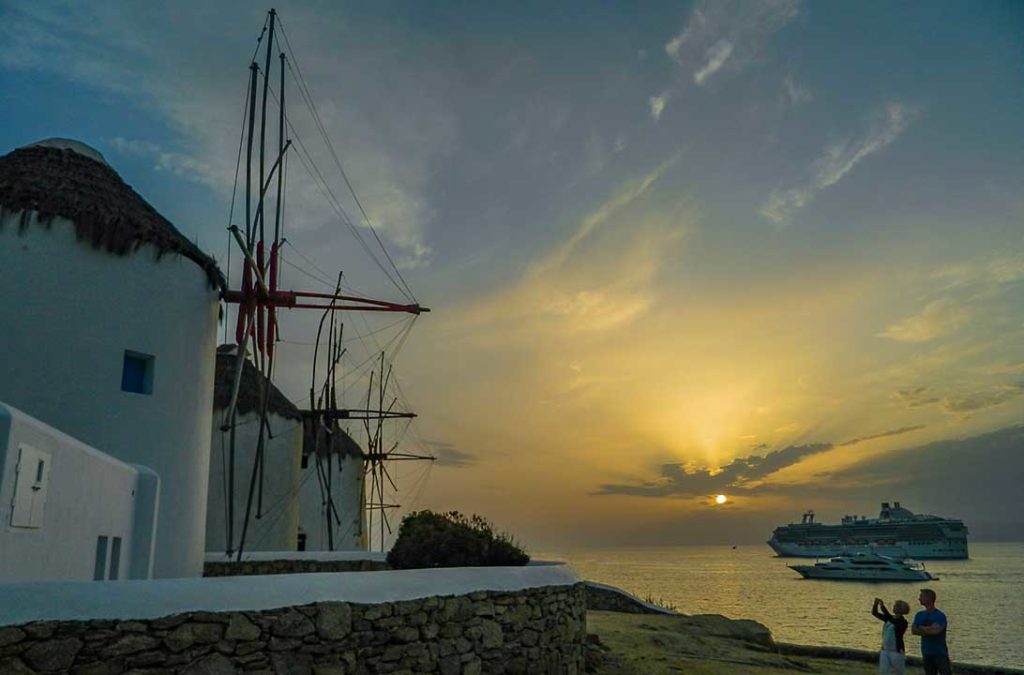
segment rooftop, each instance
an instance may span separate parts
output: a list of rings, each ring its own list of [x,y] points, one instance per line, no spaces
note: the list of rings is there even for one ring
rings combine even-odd
[[[158,259],[169,252],[176,253],[194,261],[206,274],[212,286],[223,288],[224,279],[214,260],[188,239],[127,184],[106,162],[99,152],[85,144],[69,139],[52,138],[17,149],[0,158],[0,222],[10,216],[19,217],[19,229],[23,231],[35,221],[48,227],[58,216],[73,223],[78,240],[115,255],[127,255],[148,244],[155,248]]]

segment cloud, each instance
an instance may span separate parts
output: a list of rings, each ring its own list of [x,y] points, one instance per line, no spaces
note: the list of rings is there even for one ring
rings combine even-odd
[[[988,389],[962,394],[954,394],[943,398],[940,405],[943,411],[953,414],[970,414],[988,408],[999,406],[1024,394],[1024,382],[1007,385],[1003,385]]]
[[[810,168],[810,178],[793,187],[773,190],[768,199],[759,212],[764,217],[777,223],[787,222],[793,212],[808,204],[819,191],[835,185],[861,161],[887,147],[901,135],[917,115],[916,111],[902,103],[894,102],[887,105],[880,111],[873,115],[867,130],[862,136],[829,145],[818,159],[813,162]]]
[[[919,313],[905,318],[887,327],[879,336],[903,342],[918,343],[930,341],[954,332],[967,322],[970,316],[969,311],[950,298],[943,298],[930,303]]]
[[[814,99],[811,91],[808,87],[797,82],[792,77],[788,76],[783,81],[783,86],[786,100],[791,107],[795,107],[809,102]]]
[[[734,45],[730,42],[726,40],[719,40],[706,52],[707,60],[703,67],[694,73],[693,78],[694,82],[699,85],[703,84],[706,79],[721,69],[733,53]]]
[[[922,408],[936,404],[943,412],[954,415],[969,415],[982,410],[999,406],[1015,399],[1024,394],[1024,381],[1000,384],[982,388],[976,388],[969,391],[942,393],[923,386],[898,390],[893,396],[907,408]]]
[[[123,7],[103,2],[50,6],[45,3],[20,3],[0,21],[0,38],[7,47],[0,55],[0,67],[49,73],[66,80],[124,97],[130,104],[152,113],[176,134],[172,150],[148,140],[121,139],[114,148],[151,156],[157,169],[212,187],[223,198],[231,193],[245,85],[245,61],[252,53],[252,42],[263,20],[262,11],[203,5],[204,21],[196,25],[187,6],[170,15],[164,8],[144,3]],[[365,41],[338,38],[336,27],[351,25],[351,17],[336,8],[294,8],[281,17],[317,106],[320,119],[379,234],[391,242],[395,257],[411,267],[428,262],[431,254],[425,230],[434,214],[427,188],[438,163],[454,151],[457,127],[449,90],[457,79],[440,47],[404,41],[406,52],[382,50]],[[365,226],[314,120],[293,88],[289,112],[296,136],[304,142],[316,164],[357,227]],[[313,178],[293,155],[289,175],[289,210],[298,231],[336,230],[339,217],[322,196]],[[408,37],[398,27],[378,26],[381,45]],[[241,20],[251,31],[224,31]],[[409,53],[417,54],[417,68],[408,68]],[[347,28],[354,33],[368,27]]]
[[[999,256],[975,259],[944,267],[936,271],[933,276],[942,286],[943,291],[980,286],[999,287],[1024,279],[1024,255],[1018,254],[1010,256]]]
[[[628,206],[645,195],[660,178],[679,161],[681,155],[676,154],[640,178],[630,182],[621,188],[606,201],[583,218],[575,232],[553,253],[542,258],[533,264],[530,274],[536,275],[548,270],[560,267],[572,254],[577,247],[594,233],[597,229],[608,221],[612,215]]]
[[[667,55],[685,72],[691,73],[692,81],[702,86],[711,78],[729,72],[739,72],[754,60],[763,49],[766,42],[778,31],[799,15],[801,3],[797,0],[764,0],[756,2],[701,0],[694,7],[684,28],[667,42],[664,48]]]
[[[818,481],[827,487],[827,495],[863,503],[871,499],[899,499],[914,511],[962,518],[972,531],[972,538],[981,535],[990,538],[1004,539],[1008,536],[1021,537],[1021,514],[1024,509],[1018,478],[1024,474],[1024,426],[1012,426],[972,437],[947,439],[871,457],[862,463],[839,472],[822,475]],[[811,486],[799,486],[801,497],[806,500]]]
[[[716,472],[706,467],[699,468],[677,464],[665,464],[661,466],[659,480],[633,485],[603,484],[594,494],[603,495],[619,494],[646,497],[670,497],[706,495],[728,489],[744,489],[745,484],[764,477],[781,469],[795,464],[805,457],[831,449],[833,445],[826,443],[791,446],[763,455],[753,455],[736,459]]]
[[[670,92],[666,90],[659,95],[650,97],[649,100],[650,112],[652,117],[655,121],[659,121],[669,98]]]
[[[435,463],[439,466],[450,468],[465,468],[476,464],[478,459],[475,454],[461,450],[449,443],[434,441],[428,441],[424,443],[435,457]]]
[[[845,447],[854,445],[863,442],[900,435],[923,429],[926,427],[923,425],[914,425],[867,436],[859,437],[839,443],[837,447]]]
[[[942,397],[929,388],[922,386],[912,388],[902,389],[894,392],[894,397],[908,408],[918,408],[937,403],[941,401]]]
[[[755,454],[735,459],[719,470],[676,464],[665,464],[661,466],[659,479],[635,485],[607,484],[601,485],[595,494],[601,495],[618,494],[648,497],[671,497],[705,495],[727,490],[748,492],[773,488],[764,479],[809,457],[839,447],[847,447],[869,441],[901,435],[923,429],[923,425],[914,425],[863,436],[836,443],[817,443],[788,446],[782,449],[761,455]],[[760,443],[755,449],[765,448]]]
[[[153,160],[153,170],[168,172],[189,181],[200,183],[218,191],[230,189],[229,176],[220,172],[213,166],[191,155],[167,150],[155,143],[149,141],[131,140],[119,136],[109,139],[110,146],[122,154],[148,158]]]
[[[668,104],[672,91],[691,81],[698,86],[705,86],[711,80],[724,78],[727,73],[734,74],[740,72],[757,59],[769,39],[800,13],[801,0],[764,0],[745,2],[741,0],[698,0],[681,31],[669,39],[664,46],[665,53],[674,62],[679,73],[677,82],[658,95],[650,97],[648,101],[653,119],[659,120]]]

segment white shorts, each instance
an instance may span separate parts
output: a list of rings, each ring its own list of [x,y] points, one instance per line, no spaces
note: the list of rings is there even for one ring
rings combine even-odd
[[[904,675],[905,671],[905,654],[895,651],[881,650],[879,660],[879,669],[880,675]]]

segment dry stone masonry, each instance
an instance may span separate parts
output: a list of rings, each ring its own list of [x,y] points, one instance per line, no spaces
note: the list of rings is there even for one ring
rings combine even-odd
[[[203,577],[236,576],[311,573],[322,573],[384,571],[392,569],[386,562],[368,559],[358,560],[278,559],[274,560],[245,560],[240,562],[230,561],[205,561]]]
[[[37,622],[20,626],[0,627],[0,675],[67,673],[78,675],[160,674],[215,675],[248,672],[303,675],[323,675],[439,673],[443,675],[502,674],[582,674],[585,634],[585,596],[583,584],[548,586],[511,592],[482,592],[378,604],[327,602],[271,610],[246,612],[195,612],[148,620],[115,621],[111,620]]]

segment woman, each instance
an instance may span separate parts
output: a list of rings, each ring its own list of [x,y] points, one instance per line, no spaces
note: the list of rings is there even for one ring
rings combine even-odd
[[[893,613],[889,612],[881,599],[875,597],[871,612],[873,616],[884,622],[882,633],[882,643],[879,661],[879,670],[882,675],[904,675],[905,669],[905,652],[904,635],[908,626],[905,616],[909,611],[909,604],[899,599],[893,603]]]

